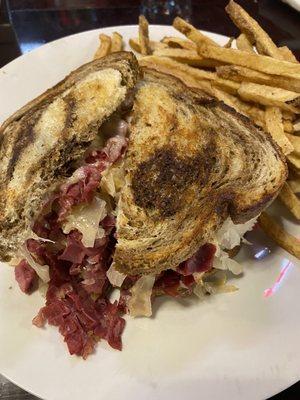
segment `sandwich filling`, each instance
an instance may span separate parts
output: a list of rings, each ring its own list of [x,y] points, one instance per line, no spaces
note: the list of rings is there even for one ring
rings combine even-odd
[[[47,323],[58,327],[71,353],[85,358],[93,352],[96,344],[99,340],[104,339],[115,349],[122,350],[121,336],[125,326],[124,314],[128,313],[132,316],[150,316],[152,312],[152,302],[157,295],[182,296],[195,294],[199,297],[209,294],[236,290],[233,286],[226,284],[226,275],[223,270],[228,269],[238,275],[241,271],[239,264],[230,258],[225,249],[231,249],[239,245],[243,234],[254,226],[254,219],[243,225],[234,225],[229,218],[218,232],[213,242],[204,244],[193,256],[173,269],[168,269],[156,275],[141,275],[129,276],[116,271],[113,261],[114,249],[117,241],[116,232],[116,209],[124,178],[123,160],[128,142],[127,136],[128,124],[124,116],[114,114],[101,128],[101,137],[106,138],[103,144],[98,138],[88,150],[81,165],[75,167],[71,176],[59,187],[45,205],[42,213],[33,224],[31,237],[26,240],[20,251],[20,259],[15,268],[15,276],[22,292],[29,293],[43,283],[46,287],[46,298],[45,305],[33,320],[34,325],[41,327]],[[117,287],[120,292],[119,300],[111,302],[112,291]]]

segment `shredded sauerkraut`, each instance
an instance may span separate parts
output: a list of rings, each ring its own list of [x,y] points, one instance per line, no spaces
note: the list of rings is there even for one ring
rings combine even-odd
[[[216,232],[216,239],[219,246],[223,249],[231,249],[240,244],[240,242],[246,232],[251,231],[257,221],[257,217],[250,220],[243,224],[234,224],[229,216],[224,222],[220,229]]]
[[[155,275],[145,275],[140,278],[133,286],[131,289],[131,297],[128,301],[128,305],[129,313],[132,317],[137,317],[142,316],[149,317],[152,315],[152,311],[151,296],[153,287],[155,280]]]
[[[108,270],[107,269],[106,275],[108,279],[113,286],[120,287],[123,283],[126,277],[126,275],[122,273],[121,273],[115,269],[115,263],[113,262]]]
[[[102,199],[96,196],[91,203],[86,205],[82,205],[75,207],[72,211],[68,216],[62,227],[65,234],[70,233],[73,229],[77,229],[78,231],[82,233],[82,244],[86,247],[93,247],[95,242],[96,238],[103,237],[104,231],[99,229],[99,224],[104,218],[107,215],[106,202]]]
[[[49,266],[47,265],[41,265],[36,262],[31,255],[26,246],[26,244],[25,244],[19,249],[19,254],[21,258],[26,260],[29,265],[34,269],[36,273],[43,282],[45,283],[49,282],[50,278],[49,271]]]
[[[223,224],[216,234],[216,242],[215,244],[217,248],[215,256],[214,264],[214,268],[222,270],[230,270],[233,274],[238,275],[242,273],[243,269],[242,265],[235,260],[229,257],[228,253],[223,250],[228,249],[232,249],[240,244],[243,239],[244,234],[252,229],[257,221],[257,217],[250,220],[243,224],[234,224],[230,217],[228,217]]]
[[[125,178],[125,173],[123,163],[123,161],[121,161],[115,164],[114,164],[108,168],[103,172],[101,181],[100,186],[103,191],[106,192],[117,200],[118,199],[118,195],[121,189],[124,184]]]
[[[233,285],[226,284],[227,280],[226,271],[214,270],[208,273],[204,273],[200,276],[196,277],[195,276],[196,284],[193,290],[194,293],[197,297],[202,298],[208,293],[211,294],[224,293],[233,292],[239,289]]]

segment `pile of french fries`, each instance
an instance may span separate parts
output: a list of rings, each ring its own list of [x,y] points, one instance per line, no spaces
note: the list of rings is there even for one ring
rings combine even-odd
[[[165,37],[160,41],[152,41],[149,36],[148,22],[144,16],[139,17],[138,37],[129,39],[129,45],[138,55],[140,65],[173,75],[189,86],[200,89],[207,94],[220,100],[251,119],[254,123],[270,134],[281,148],[286,157],[289,168],[289,176],[278,197],[297,220],[300,221],[300,200],[297,194],[300,190],[300,64],[288,47],[277,47],[270,37],[250,15],[234,1],[231,0],[225,9],[231,19],[241,32],[237,38],[231,38],[225,45],[221,46],[179,17],[174,20],[173,27],[186,37]],[[267,213],[263,213],[259,219],[260,227],[283,248],[300,259],[300,240],[290,235]],[[100,44],[95,54],[95,58],[102,57],[110,53],[123,50],[122,36],[116,32],[110,37],[100,33]]]

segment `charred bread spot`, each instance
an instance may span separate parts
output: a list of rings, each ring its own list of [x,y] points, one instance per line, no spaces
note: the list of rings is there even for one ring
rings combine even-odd
[[[213,149],[214,145],[210,144],[203,153],[191,157],[179,158],[177,152],[172,148],[164,147],[159,149],[147,160],[139,164],[133,174],[132,183],[132,188],[135,201],[138,206],[149,211],[156,211],[161,217],[165,218],[170,217],[180,210],[180,208],[185,207],[185,203],[184,199],[187,191],[190,186],[194,185],[199,189],[205,185],[209,176],[210,171],[213,166],[208,157]]]
[[[68,96],[66,96],[64,100],[65,101],[66,113],[65,125],[65,129],[72,127],[77,117],[76,112],[76,100],[70,95]]]
[[[6,173],[6,180],[8,181],[12,178],[16,164],[18,161],[22,153],[26,149],[28,145],[34,142],[35,138],[35,134],[34,130],[35,126],[43,111],[41,108],[34,116],[30,116],[23,121],[14,140],[15,142],[10,160],[9,161]]]

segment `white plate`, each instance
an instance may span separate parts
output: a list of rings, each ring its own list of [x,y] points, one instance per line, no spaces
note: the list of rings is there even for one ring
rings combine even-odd
[[[211,296],[204,303],[191,299],[179,301],[172,299],[161,299],[155,302],[155,318],[128,320],[123,339],[123,352],[110,349],[104,342],[98,345],[96,353],[86,361],[69,356],[61,337],[55,328],[38,329],[30,324],[43,301],[38,293],[28,296],[21,294],[14,280],[12,269],[5,265],[0,265],[0,373],[28,391],[48,400],[100,400],[104,399],[117,400],[129,398],[133,400],[221,399],[263,399],[275,394],[300,379],[300,300],[300,266],[298,261],[279,248],[275,248],[271,255],[259,262],[250,256],[251,251],[244,252],[245,275],[235,282],[241,290],[235,293]],[[0,70],[0,122],[25,103],[58,81],[73,69],[90,60],[97,46],[100,29],[67,37],[48,44],[17,59]],[[109,34],[114,31],[120,32],[126,41],[131,37],[137,36],[137,26],[123,26],[100,30]],[[156,39],[176,33],[170,26],[153,26],[150,30],[152,38]],[[272,296],[264,297],[265,290],[273,285],[282,270],[288,272]],[[299,227],[287,221],[286,226],[294,234],[299,233]],[[227,38],[214,34],[208,35],[223,45]]]

